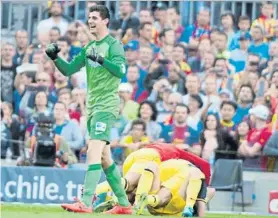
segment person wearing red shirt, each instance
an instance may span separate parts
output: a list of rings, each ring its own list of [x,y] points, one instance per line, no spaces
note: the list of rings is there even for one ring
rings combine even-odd
[[[265,169],[266,165],[265,157],[261,157],[262,151],[266,143],[271,135],[271,131],[269,129],[267,125],[267,121],[269,117],[269,110],[266,106],[262,105],[258,105],[254,108],[250,109],[249,113],[252,117],[253,115],[254,123],[254,128],[250,130],[247,136],[247,139],[242,142],[238,150],[239,155],[245,158],[244,162],[244,166],[248,168],[258,168]]]

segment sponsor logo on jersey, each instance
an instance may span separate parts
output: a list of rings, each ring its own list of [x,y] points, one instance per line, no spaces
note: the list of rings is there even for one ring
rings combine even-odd
[[[105,123],[101,122],[96,122],[96,129],[95,134],[98,134],[96,133],[100,134],[100,133],[105,132],[106,128],[107,125]],[[97,132],[101,132],[99,133]]]

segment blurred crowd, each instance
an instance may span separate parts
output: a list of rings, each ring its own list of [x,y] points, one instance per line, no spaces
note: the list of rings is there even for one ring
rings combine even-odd
[[[236,17],[229,10],[220,15],[221,25],[213,28],[210,24],[210,11],[206,8],[200,8],[193,25],[182,26],[178,9],[158,3],[153,11],[143,7],[137,15],[130,1],[121,1],[119,8],[120,18],[110,20],[110,30],[112,35],[122,41],[126,54],[127,72],[119,88],[120,102],[120,115],[111,132],[111,145],[115,161],[120,165],[130,153],[145,146],[148,142],[167,142],[194,153],[209,161],[212,165],[219,158],[244,159],[244,166],[251,169],[273,171],[278,169],[278,125],[277,121],[278,109],[277,99],[278,95],[278,20],[273,19],[274,6],[272,2],[262,2],[260,9],[261,15],[254,20],[247,16]],[[22,146],[18,141],[24,142],[24,147],[29,149],[39,113],[53,115],[55,124],[53,130],[58,139],[57,146],[61,156],[61,167],[86,161],[86,146],[88,139],[86,124],[86,73],[84,69],[68,78],[62,75],[44,53],[47,44],[56,42],[61,49],[59,56],[70,62],[90,40],[94,40],[87,27],[86,21],[68,21],[63,15],[64,4],[53,0],[49,6],[49,18],[39,22],[37,29],[37,43],[29,44],[28,31],[18,30],[15,35],[15,44],[2,41],[1,74],[1,158],[18,158],[22,153]],[[86,10],[97,2],[86,1]]]

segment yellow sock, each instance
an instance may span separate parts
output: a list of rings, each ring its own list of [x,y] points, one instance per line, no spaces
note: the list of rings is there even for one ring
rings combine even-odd
[[[159,203],[160,200],[159,199],[158,195],[148,195],[147,200],[148,201],[148,205],[150,205],[152,207],[156,207]]]
[[[192,207],[194,206],[198,196],[201,186],[202,182],[201,179],[193,179],[189,180],[189,183],[187,188],[186,199],[186,206],[194,208]]]
[[[136,194],[135,200],[135,204],[140,198],[141,194],[146,193],[147,195],[150,191],[153,183],[154,176],[153,172],[152,172],[148,170],[144,170],[138,183]]]
[[[97,185],[96,190],[96,195],[98,195],[102,193],[107,193],[112,191],[112,190],[107,181],[106,181],[104,182],[103,182]]]

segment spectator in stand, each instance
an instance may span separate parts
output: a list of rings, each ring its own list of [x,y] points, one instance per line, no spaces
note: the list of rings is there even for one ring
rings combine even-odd
[[[201,157],[213,163],[218,159],[222,158],[229,159],[235,159],[238,146],[234,138],[230,135],[228,131],[222,129],[221,125],[218,118],[219,117],[214,114],[208,114],[204,122],[204,130],[201,135]],[[227,153],[230,152],[232,153]]]
[[[230,65],[226,58],[216,58],[214,64],[214,70],[213,68],[215,75],[216,73],[217,81],[217,86],[218,90],[220,90],[224,88],[228,88],[225,86],[227,86],[228,78],[231,77],[233,78],[234,74],[234,69],[232,65]]]
[[[205,97],[204,95],[200,93],[200,81],[198,76],[194,74],[189,74],[186,78],[185,86],[187,90],[188,93],[187,94],[183,96],[183,102],[185,105],[189,105],[189,99],[190,95],[197,94],[199,94],[203,102],[205,101]]]
[[[144,22],[146,23],[141,23],[139,27],[139,36],[138,40],[133,40],[130,42],[135,43],[136,47],[139,48],[142,46],[152,47],[151,48],[153,49],[153,53],[155,54],[159,52],[159,47],[156,46],[152,41],[153,38],[152,33],[152,23],[150,22]]]
[[[215,43],[215,47],[217,51],[216,52],[216,58],[220,58],[229,59],[230,55],[229,51],[227,50],[228,42],[228,37],[226,33],[224,32],[218,32],[217,37]]]
[[[173,116],[175,108],[178,104],[182,104],[182,95],[180,93],[176,92],[171,92],[168,97],[167,102],[169,106],[169,112],[162,114],[165,118],[162,122],[163,125],[166,125],[173,124]],[[157,119],[159,123],[160,118],[159,120],[160,115],[161,117],[161,112],[160,112]],[[160,102],[156,103],[159,104],[159,103]],[[168,116],[165,116],[166,115]]]
[[[174,92],[178,92],[184,95],[185,93],[185,89],[184,85],[185,81],[185,77],[184,73],[183,73],[178,65],[174,62],[173,62],[168,65],[168,80],[170,83],[171,90]]]
[[[257,54],[262,58],[267,60],[269,59],[268,48],[268,44],[264,42],[264,31],[261,26],[257,25],[253,25],[251,29],[251,34],[253,42],[251,44],[248,49],[248,52],[251,53]]]
[[[71,61],[73,57],[70,56],[70,45],[71,47],[70,39],[67,37],[60,37],[57,42],[58,47],[62,50],[59,53],[60,57],[68,61],[69,62]]]
[[[267,142],[263,150],[263,154],[266,156],[267,160],[267,171],[274,172],[278,172],[278,142],[277,144],[278,138],[278,132],[276,129],[276,131],[272,133],[272,135]]]
[[[70,108],[70,104],[72,103],[72,97],[70,89],[64,88],[60,90],[58,94],[58,101],[62,102],[66,107],[68,111],[65,115],[65,116],[67,115],[69,119],[74,120],[76,120],[78,122],[80,121],[81,113],[81,112],[75,110]]]
[[[55,26],[53,27],[49,30],[49,37],[50,43],[55,43],[57,42],[60,37],[61,39],[61,32],[59,28]]]
[[[212,50],[212,46],[209,38],[204,37],[199,40],[198,49],[198,56],[202,59],[207,52],[211,52]]]
[[[13,103],[13,93],[14,89],[13,85],[16,73],[16,66],[13,62],[13,57],[15,53],[15,49],[13,45],[9,43],[5,43],[2,48],[1,69],[1,101],[6,101],[12,103]]]
[[[139,18],[140,24],[147,22],[151,22],[152,24],[153,20],[152,11],[147,8],[142,8],[139,13]]]
[[[166,89],[170,90],[171,88],[170,84],[168,79],[164,77],[162,77],[157,80],[154,82],[152,90],[148,98],[148,100],[153,102],[154,103],[161,101],[163,97],[163,94],[165,90]]]
[[[173,47],[176,42],[175,31],[173,29],[167,28],[165,29],[164,29],[160,32],[159,36],[160,44],[162,49],[165,49],[166,46]]]
[[[230,48],[233,37],[234,39],[235,33],[235,29],[234,31],[235,23],[235,18],[232,12],[226,12],[221,15],[221,22],[223,33],[224,31],[228,38],[227,42],[228,48]]]
[[[177,144],[177,147],[181,148],[196,154],[199,155],[200,151],[199,138],[199,133],[187,125],[187,117],[189,112],[189,108],[186,105],[182,104],[177,104],[174,111],[173,116],[173,124],[162,124],[162,131],[160,137],[163,140],[167,143],[172,143]]]
[[[171,92],[172,94],[172,90],[168,88],[163,89],[162,98],[160,101],[156,102],[156,106],[158,113],[157,120],[155,120],[159,123],[163,122],[171,113],[170,107],[171,107],[169,103]]]
[[[210,14],[209,9],[205,8],[201,8],[197,16],[197,21],[192,25],[187,26],[184,30],[179,40],[181,42],[189,43],[190,39],[195,39],[199,40],[200,38],[205,36],[208,37],[210,33],[210,24],[209,26],[210,18]]]
[[[156,82],[160,79],[167,76],[167,70],[164,64],[161,64],[159,60],[155,60],[151,65],[151,66],[147,75],[144,81],[144,87],[148,92],[149,93],[152,93],[153,87]],[[153,98],[152,95],[153,94],[149,94],[151,95],[149,97]],[[169,81],[166,79],[168,83],[166,84],[169,84]]]
[[[49,9],[50,17],[50,18],[43,20],[39,22],[37,27],[38,37],[40,40],[40,37],[46,34],[48,35],[51,28],[55,26],[59,28],[62,36],[66,33],[68,25],[68,21],[67,20],[63,18],[62,13],[63,15],[63,6],[61,2],[56,1],[52,1]]]
[[[56,68],[55,67],[54,77],[54,81],[55,81],[54,85],[54,89],[53,90],[56,94],[57,95],[58,95],[60,90],[66,88],[71,88],[69,84],[69,78],[65,76]]]
[[[250,26],[250,18],[247,16],[240,16],[238,22],[238,27],[239,29],[235,34],[229,47],[230,52],[231,51],[235,49],[239,48],[240,44],[239,46],[240,39],[243,35],[247,38],[251,39],[251,36],[249,32]]]
[[[48,108],[48,104],[47,93],[43,91],[39,91],[34,95],[35,100],[34,104],[35,104],[34,108],[29,117],[27,121],[25,139],[27,139],[30,137],[39,114],[43,113],[44,114],[47,116],[48,116],[52,113],[51,112]]]
[[[128,67],[126,76],[127,80],[127,82],[131,84],[133,89],[132,95],[132,99],[137,102],[139,103],[143,101],[148,98],[148,94],[144,89],[142,80],[146,79],[142,76],[142,73],[140,76],[140,71],[138,66],[136,65],[132,65]]]
[[[169,7],[167,10],[167,25],[172,29],[175,31],[176,39],[179,39],[183,31],[184,31],[184,27],[181,25],[179,12],[178,11],[176,7]]]
[[[157,30],[153,24],[154,22],[154,18],[151,11],[147,8],[144,8],[140,10],[139,15],[140,24],[145,23],[147,22],[152,24],[152,38],[151,42],[157,44],[158,35],[159,35],[158,31]]]
[[[120,2],[119,13],[120,19],[116,21],[118,22],[120,27],[121,27],[122,36],[124,36],[125,35],[127,30],[130,29],[136,29],[139,27],[140,23],[138,18],[132,15],[133,11],[133,9],[132,5],[130,1],[122,1]]]
[[[178,43],[174,45],[172,58],[175,63],[178,64],[182,71],[187,75],[191,73],[191,69],[190,65],[186,62],[186,49],[184,45],[180,43]]]
[[[17,66],[22,64],[23,57],[24,57],[28,44],[28,34],[26,30],[19,30],[15,33],[16,47],[16,52],[13,58],[13,64]]]
[[[221,101],[220,97],[218,96],[217,81],[217,77],[214,75],[207,75],[204,81],[204,83],[205,87],[203,88],[205,95],[204,101],[204,105],[206,106],[208,112],[212,112],[216,113],[219,112]]]
[[[139,55],[138,50],[139,49],[138,44],[137,44],[133,41],[131,41],[127,43],[124,47],[126,57],[127,65],[127,66],[136,64],[138,60],[139,56],[137,55]]]
[[[167,23],[167,7],[164,3],[160,2],[155,6],[155,10],[154,13],[155,19],[154,26],[158,32],[161,32],[165,27],[166,29]]]
[[[235,75],[234,78],[235,80],[240,81],[243,83],[246,83],[246,79],[248,79],[248,73],[251,72],[255,72],[259,71],[259,67],[261,59],[259,55],[257,54],[252,53],[248,53],[247,59],[246,61],[244,70]]]
[[[83,23],[79,21],[76,22],[72,23],[71,23],[68,27],[66,35],[68,38],[70,42],[70,46],[69,53],[70,59],[71,59],[78,54],[81,50],[81,46],[80,41],[79,42],[77,35],[78,37],[78,27],[82,25]],[[87,27],[86,29],[88,29]]]
[[[238,105],[235,116],[233,117],[233,121],[236,125],[242,121],[245,116],[247,116],[249,111],[252,106],[253,102],[255,98],[255,94],[250,84],[243,84],[245,85],[241,85],[238,94]]]
[[[278,38],[278,20],[275,20],[273,26],[273,32],[274,30],[273,34],[272,41],[276,41]]]
[[[189,111],[190,111],[187,118],[187,125],[199,132],[201,132],[203,129],[203,124],[201,120],[202,111],[203,103],[202,99],[201,99],[200,95],[196,94],[191,94],[189,98],[189,105],[188,103]]]
[[[86,90],[85,89],[75,88],[74,88],[71,93],[72,93],[72,103],[70,105],[70,109],[78,112],[82,115],[80,116],[86,116],[85,111],[86,94]]]
[[[247,140],[248,133],[251,129],[251,127],[250,122],[246,119],[245,119],[240,123],[238,125],[236,131],[236,139],[239,146],[243,141]]]
[[[273,31],[274,33],[273,27],[275,23],[275,21],[272,17],[274,12],[274,9],[272,1],[263,1],[261,7],[261,14],[252,24],[252,28],[257,25],[262,26],[263,30],[265,34],[265,38],[268,39],[270,39],[273,35]]]
[[[78,154],[80,150],[84,145],[84,138],[83,138],[81,130],[76,122],[66,119],[67,109],[66,105],[65,104],[61,102],[57,102],[54,107],[54,111],[55,125],[55,133],[63,138],[70,147],[75,153],[78,158]]]
[[[230,62],[235,68],[236,73],[241,71],[244,70],[248,55],[248,48],[250,43],[251,37],[249,39],[249,35],[246,33],[245,33],[239,37],[239,48],[235,48],[230,54],[230,58],[229,60]]]
[[[267,121],[269,117],[269,110],[266,106],[262,105],[257,105],[256,107],[251,109],[249,113],[254,119],[254,128],[249,131],[247,138],[247,140],[243,141],[240,145],[239,149],[238,150],[239,155],[245,158],[244,162],[244,166],[250,168],[260,169],[262,170],[266,169],[266,161],[264,157],[259,157],[262,153],[264,146],[268,140],[271,134],[267,126]]]
[[[206,52],[203,56],[202,60],[201,61],[201,67],[199,71],[200,72],[196,72],[198,76],[202,81],[203,79],[207,73],[209,69],[211,69],[213,67],[215,60],[215,55],[210,51],[211,52]]]
[[[278,42],[276,41],[272,41],[274,42],[270,42],[269,45],[269,49],[268,53],[269,53],[270,60],[274,60],[273,59],[278,57]]]
[[[235,102],[231,101],[224,101],[221,103],[220,110],[220,114],[221,118],[220,123],[222,128],[230,133],[232,136],[235,135],[236,127],[236,125],[232,120],[234,116],[237,109],[237,105]]]
[[[150,141],[157,141],[159,138],[161,131],[161,126],[156,122],[157,116],[157,110],[154,103],[153,103],[149,101],[145,101],[141,103],[140,104],[138,111],[138,117],[146,123],[146,130],[147,136],[148,136]],[[131,123],[129,123],[126,127],[123,133],[125,135],[127,134],[131,127]]]
[[[148,72],[151,64],[154,58],[153,49],[149,46],[140,46],[139,51],[139,59],[137,63],[140,68],[145,71]]]
[[[130,83],[121,83],[119,87],[119,94],[123,102],[123,104],[122,115],[129,121],[131,121],[137,119],[138,115],[139,104],[136,102],[132,100],[133,87],[132,86]]]
[[[8,158],[6,157],[10,155],[8,155],[10,151],[11,147],[12,146],[10,141],[11,139],[11,132],[7,127],[6,123],[2,121],[2,111],[1,114],[1,118],[0,122],[1,132],[1,159],[3,159]]]
[[[11,138],[10,139],[19,141],[19,140],[23,141],[24,139],[24,134],[25,126],[20,123],[18,116],[17,117],[14,113],[13,115],[13,108],[11,103],[7,102],[2,102],[1,105],[1,118],[2,116],[1,123],[2,121],[5,125],[6,131],[9,131],[11,134]],[[10,143],[11,147],[10,147],[12,154],[12,158],[14,159],[20,156],[20,144],[16,142],[12,142]]]
[[[120,146],[124,148],[125,157],[124,159],[130,154],[135,151],[141,148],[142,148],[149,143],[149,139],[146,134],[146,123],[142,120],[134,120],[131,124],[131,128],[128,134],[129,135],[124,136],[120,143]]]
[[[19,115],[19,110],[21,99],[25,91],[26,85],[28,81],[27,80],[24,74],[24,77],[23,74],[17,74],[14,81],[14,85],[15,89],[13,93],[13,100],[14,110],[16,115]]]

